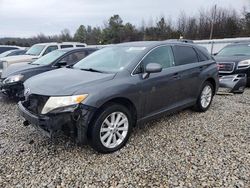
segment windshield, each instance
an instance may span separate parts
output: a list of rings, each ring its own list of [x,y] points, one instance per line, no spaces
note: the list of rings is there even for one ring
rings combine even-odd
[[[34,45],[25,53],[28,55],[30,55],[39,56],[42,51],[45,47],[44,45]]]
[[[65,51],[57,50],[55,51],[54,51],[44,56],[43,56],[37,60],[31,63],[31,64],[38,65],[47,65],[52,63],[64,54],[66,53]]]
[[[13,51],[11,50],[12,51],[7,51],[0,54],[0,58],[5,57],[6,57]]]
[[[218,56],[246,56],[250,55],[250,45],[249,45],[243,44],[245,45],[238,45],[228,46],[222,49],[217,55]]]
[[[84,59],[79,62],[75,65],[74,64],[74,68],[79,69],[92,70],[96,70],[102,72],[118,72],[122,70],[129,64],[145,49],[147,48],[143,47],[125,47],[116,46],[112,47],[108,47],[100,50],[88,56]]]

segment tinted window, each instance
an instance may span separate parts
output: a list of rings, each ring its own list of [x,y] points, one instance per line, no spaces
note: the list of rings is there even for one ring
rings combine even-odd
[[[45,51],[43,55],[45,55],[53,51],[58,49],[58,47],[56,46],[49,46]]]
[[[174,49],[175,60],[175,64],[176,66],[183,65],[187,64],[194,63],[198,62],[198,58],[196,53],[192,47],[184,46],[174,46],[173,51]]]
[[[75,52],[73,53],[72,53],[63,58],[61,61],[66,61],[68,65],[71,65],[76,63],[81,60],[85,57],[86,57],[87,53],[85,52]]]
[[[197,50],[197,53],[199,57],[200,62],[201,61],[206,61],[210,59],[210,58],[201,51],[199,50]]]
[[[76,47],[85,47],[85,45],[76,45]]]
[[[72,48],[74,46],[72,45],[61,45],[62,50],[64,48]]]
[[[170,46],[162,46],[164,47],[159,47],[155,49],[146,56],[146,57],[143,61],[143,65],[145,68],[147,64],[152,63],[156,63],[161,64],[163,68],[167,68],[173,66],[174,62],[174,60],[172,50]]]

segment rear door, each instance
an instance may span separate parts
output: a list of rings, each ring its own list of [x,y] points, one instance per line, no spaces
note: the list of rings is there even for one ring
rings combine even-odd
[[[196,100],[196,95],[200,85],[201,80],[200,82],[199,76],[201,72],[205,67],[204,67],[198,62],[200,61],[197,53],[193,47],[192,46],[184,45],[175,45],[174,44],[173,49],[175,60],[175,65],[178,70],[177,74],[179,79],[179,86],[180,100],[183,104],[193,101],[191,100]]]

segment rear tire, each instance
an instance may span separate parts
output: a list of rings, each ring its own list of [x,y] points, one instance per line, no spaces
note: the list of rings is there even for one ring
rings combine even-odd
[[[210,82],[206,81],[202,86],[202,88],[196,102],[195,106],[193,108],[195,111],[200,112],[204,112],[208,110],[211,105],[212,101],[213,101],[214,93],[214,87]]]
[[[132,124],[133,122],[131,113],[129,112],[127,108],[121,105],[114,103],[108,103],[110,104],[104,106],[97,115],[96,118],[91,127],[90,136],[90,144],[94,150],[95,150],[101,153],[109,153],[114,152],[120,149],[125,145],[129,138],[132,128]]]

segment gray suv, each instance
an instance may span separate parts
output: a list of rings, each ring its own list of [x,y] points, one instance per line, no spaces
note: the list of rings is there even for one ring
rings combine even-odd
[[[113,152],[123,147],[128,140],[133,127],[137,124],[144,122],[161,115],[189,107],[193,107],[196,111],[205,112],[210,107],[213,97],[217,91],[218,87],[218,71],[215,60],[203,48],[192,44],[177,42],[132,42],[111,46],[95,52],[71,67],[59,69],[44,73],[31,78],[24,83],[25,89],[25,101],[19,102],[19,111],[26,120],[23,124],[27,125],[32,124],[49,136],[52,136],[59,131],[62,131],[75,139],[79,144],[88,143],[97,151],[103,153],[108,153]]]

